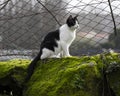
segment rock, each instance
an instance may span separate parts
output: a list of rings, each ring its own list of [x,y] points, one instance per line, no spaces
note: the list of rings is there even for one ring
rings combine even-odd
[[[0,94],[2,94],[0,96],[2,96],[2,95],[5,96],[8,95],[6,96],[23,96],[21,95],[22,93],[22,85],[24,81],[24,77],[26,76],[26,69],[28,65],[30,62],[30,60],[24,60],[16,59],[18,60],[14,60],[4,61],[0,62]],[[7,94],[5,95],[4,95],[3,94]]]
[[[112,94],[111,96],[120,96],[120,54],[116,53],[109,53],[105,54],[100,54],[93,56],[72,57],[68,58],[59,58],[61,59],[56,58],[52,59],[48,59],[45,61],[40,61],[38,62],[36,67],[34,73],[29,81],[25,84],[23,84],[25,76],[26,76],[26,69],[28,65],[31,62],[28,60],[12,60],[4,62],[0,62],[0,82],[1,88],[6,87],[4,86],[9,86],[11,91],[14,89],[13,94],[16,94],[15,96],[20,96],[21,92],[17,94],[18,91],[19,90],[23,91],[23,96],[104,96],[110,96],[110,94]],[[23,85],[25,86],[23,88],[22,84]]]

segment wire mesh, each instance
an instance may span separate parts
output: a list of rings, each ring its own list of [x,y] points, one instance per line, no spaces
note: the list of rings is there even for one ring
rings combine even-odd
[[[112,42],[109,40],[111,35],[113,35],[114,29],[113,21],[112,19],[108,1],[106,0],[0,0],[0,60],[4,60],[14,58],[30,58],[35,56],[39,50],[40,44],[43,37],[49,32],[59,28],[59,24],[57,23],[55,19],[61,24],[64,24],[67,17],[71,14],[75,15],[78,14],[78,19],[80,24],[80,28],[77,31],[77,37],[73,44],[71,45],[70,50],[71,54],[74,55],[92,54],[96,54],[102,52],[102,48],[106,45],[107,48],[113,48],[118,51],[120,49],[113,46],[107,46],[107,44]],[[114,15],[116,26],[118,30],[120,27],[120,1],[118,0],[111,0],[111,3]],[[115,36],[112,40],[113,42],[116,37]],[[115,45],[114,42],[110,45]]]

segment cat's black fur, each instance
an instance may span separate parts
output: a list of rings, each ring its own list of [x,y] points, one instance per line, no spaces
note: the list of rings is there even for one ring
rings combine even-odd
[[[27,74],[28,72],[28,74],[26,78],[25,82],[28,81],[33,73],[35,67],[37,63],[38,60],[39,62],[40,58],[40,57],[42,53],[42,49],[45,48],[49,49],[53,51],[54,51],[54,47],[57,47],[58,46],[55,40],[59,40],[60,39],[59,34],[59,30],[58,30],[48,33],[42,42],[40,48],[40,52],[39,53],[30,64],[28,67]]]
[[[76,19],[78,22],[77,16],[74,18],[67,19],[67,21],[66,22],[69,27],[74,26],[76,22]]]
[[[40,49],[46,48],[52,50],[53,52],[54,50],[55,52],[54,47],[58,47],[58,43],[57,45],[56,40],[60,40],[59,34],[59,30],[56,30],[56,31],[48,33],[44,39],[41,44],[41,48]]]

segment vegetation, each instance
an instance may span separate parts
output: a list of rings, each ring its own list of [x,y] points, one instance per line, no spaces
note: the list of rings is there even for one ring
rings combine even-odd
[[[104,72],[106,75],[107,83],[112,90],[116,95],[116,96],[120,96],[120,75],[119,77],[120,71],[120,54],[114,53],[102,53],[104,54],[100,54],[93,56],[71,57],[70,58],[50,59],[42,61],[39,61],[33,75],[32,76],[28,83],[24,84],[23,85],[24,78],[26,75],[26,69],[30,61],[28,60],[12,60],[5,62],[0,62],[0,85],[6,86],[5,85],[6,83],[10,88],[14,89],[14,87],[10,87],[15,84],[10,85],[9,78],[7,79],[8,76],[15,80],[17,87],[20,92],[20,86],[24,85],[23,96],[102,96],[103,93],[104,95],[105,96],[111,96],[106,93],[103,92],[103,88],[105,92],[108,88],[109,87],[103,86],[104,80]],[[17,96],[21,96],[18,93]],[[3,83],[3,78],[4,80],[4,85]]]
[[[1,94],[0,96],[11,96],[10,93],[11,95],[11,90],[14,95],[15,96],[21,96],[18,94],[21,94],[22,85],[24,81],[24,77],[26,76],[26,69],[28,65],[30,62],[30,60],[25,60],[15,59],[17,60],[12,60],[0,62],[0,94]]]
[[[120,49],[120,43],[119,45],[120,37],[120,29],[117,29],[117,36],[114,35],[114,33],[111,33],[109,37],[109,41],[106,43],[101,45],[103,46],[101,47],[108,48]]]

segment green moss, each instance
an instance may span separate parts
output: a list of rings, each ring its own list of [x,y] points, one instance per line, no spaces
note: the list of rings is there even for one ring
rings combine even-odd
[[[120,96],[120,54],[113,54],[115,55],[107,56],[107,60],[110,60],[108,62],[109,66],[107,68],[108,75],[108,79],[110,82],[109,81],[110,85],[114,91],[117,95],[115,96]]]
[[[74,96],[79,96],[79,94],[84,94],[84,96],[90,96],[90,92],[91,94],[91,96],[93,96],[92,91],[90,91],[95,85],[93,84],[94,80],[96,77],[98,73],[96,70],[96,62],[91,59],[90,57],[86,56],[80,58],[76,57],[71,58],[55,59],[51,59],[45,62],[39,62],[35,72],[34,73],[30,81],[27,86],[29,86],[27,91],[26,92],[25,96]],[[96,88],[95,90],[97,90]]]
[[[23,77],[24,75],[22,74],[24,74],[27,67],[30,62],[30,60],[25,60],[17,59],[13,59],[15,60],[4,61],[0,62],[0,78],[3,78],[9,75],[13,75],[11,76],[16,77],[14,78],[18,80],[18,81],[22,79],[19,77],[25,78]],[[20,74],[23,75],[23,76],[20,76]]]
[[[90,56],[75,57],[58,59],[50,59],[46,61],[39,61],[37,65],[36,69],[31,79],[26,86],[27,86],[27,90],[25,90],[25,92],[24,96],[100,96],[98,86],[100,86],[99,83],[101,79],[101,71],[103,67],[107,66],[112,63],[110,62],[115,62],[120,63],[119,56],[119,54],[114,53],[111,55],[112,54],[107,54],[103,56],[106,58],[104,58],[107,62],[108,65],[103,64],[103,59],[101,59],[101,55],[92,56],[88,57]],[[114,88],[112,89],[116,90],[117,96],[120,96],[119,93],[120,86],[115,86],[114,84],[116,81],[117,80],[118,83],[120,83],[120,80],[117,79],[115,80],[113,79],[110,80],[111,83],[110,83]],[[115,76],[117,75],[113,75],[117,78],[119,78]],[[113,76],[111,75],[110,75],[111,77]]]
[[[107,78],[110,85],[113,90],[116,94],[116,96],[120,96],[120,54],[116,53],[111,53],[113,54],[100,54],[93,56],[87,56],[75,57],[56,59],[50,59],[38,62],[35,70],[34,73],[28,83],[26,83],[26,86],[24,92],[24,96],[101,96],[99,90],[102,79],[103,74],[102,73],[104,68],[107,74]],[[19,84],[22,84],[26,75],[26,69],[28,65],[31,62],[28,60],[9,60],[11,61],[1,62],[0,63],[0,78],[5,78],[3,77],[7,76],[12,73],[12,75],[11,76],[16,79]]]

